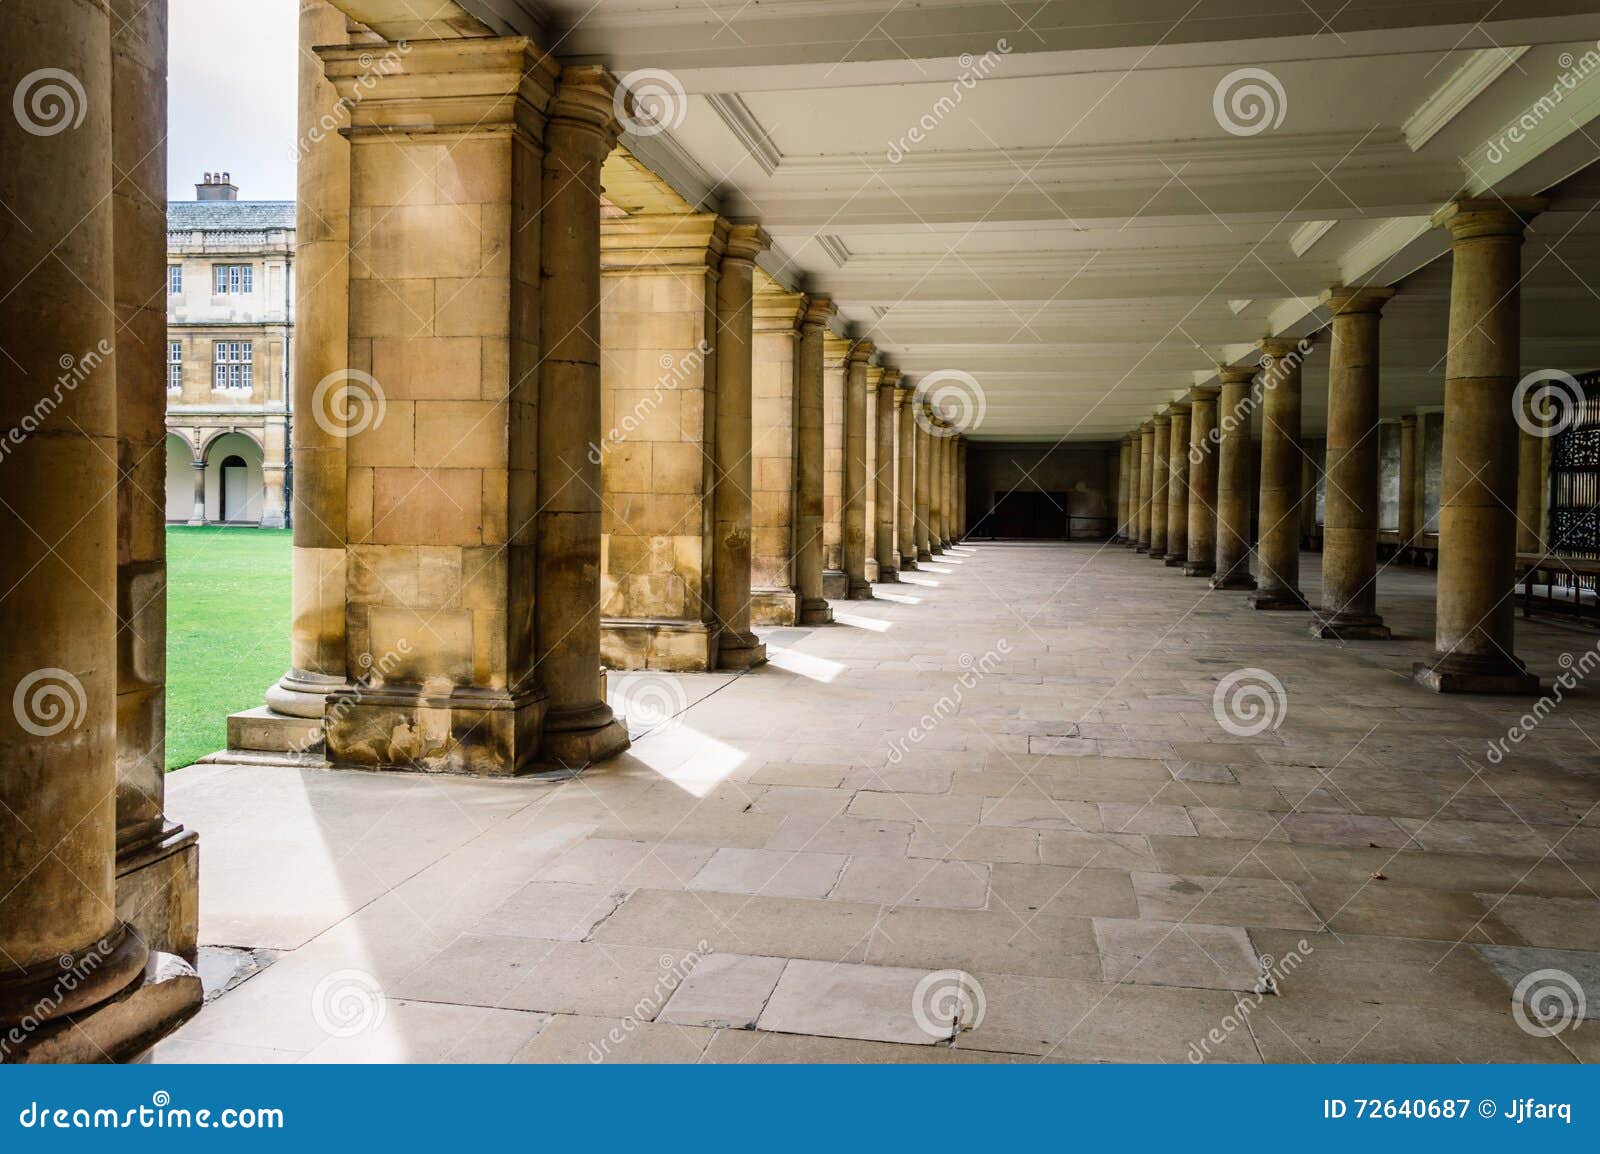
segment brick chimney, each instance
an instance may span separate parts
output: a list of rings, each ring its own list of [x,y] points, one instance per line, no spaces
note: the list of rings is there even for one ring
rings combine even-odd
[[[238,189],[231,181],[231,174],[227,172],[206,172],[202,182],[196,185],[196,201],[236,201]]]

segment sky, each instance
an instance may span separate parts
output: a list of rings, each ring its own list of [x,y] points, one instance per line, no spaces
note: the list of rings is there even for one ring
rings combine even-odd
[[[230,171],[241,200],[292,200],[295,195],[296,91],[299,0],[169,0],[168,197],[173,200],[194,200],[195,185],[206,171]]]

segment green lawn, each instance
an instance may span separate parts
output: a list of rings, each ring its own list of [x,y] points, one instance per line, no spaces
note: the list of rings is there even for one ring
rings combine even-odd
[[[262,705],[264,690],[289,668],[291,532],[228,527],[168,527],[168,634],[166,768],[182,767],[226,745],[226,717],[230,712]]]

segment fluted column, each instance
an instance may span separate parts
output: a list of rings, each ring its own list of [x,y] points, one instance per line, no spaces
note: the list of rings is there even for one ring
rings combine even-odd
[[[1311,629],[1313,636],[1339,640],[1388,639],[1391,634],[1376,611],[1377,549],[1379,526],[1379,336],[1381,309],[1394,294],[1393,288],[1347,288],[1336,285],[1324,300],[1332,313],[1325,464],[1326,478],[1323,544],[1323,601]]]
[[[1251,590],[1257,587],[1250,570],[1251,469],[1251,389],[1256,369],[1252,367],[1219,366],[1217,469],[1217,540],[1212,588],[1224,590]]]
[[[755,257],[770,247],[770,239],[757,225],[743,224],[730,228],[717,289],[718,336],[716,363],[716,400],[713,564],[713,608],[718,628],[718,668],[746,669],[766,662],[766,648],[750,630],[752,490],[752,422],[751,394],[753,339],[752,296]]]
[[[845,453],[842,504],[842,563],[847,582],[847,599],[872,599],[872,591],[866,576],[866,533],[867,439],[866,418],[867,366],[875,351],[871,341],[856,341],[847,357],[845,386],[844,439]]]
[[[1406,549],[1417,534],[1416,513],[1416,436],[1417,422],[1414,414],[1405,414],[1400,419],[1399,480],[1398,493],[1398,549]]]
[[[1187,558],[1188,544],[1188,494],[1190,406],[1187,401],[1179,401],[1170,406],[1171,418],[1169,441],[1167,498],[1167,542],[1165,554],[1165,565],[1173,567],[1183,565]]]
[[[1164,560],[1166,553],[1168,518],[1168,484],[1170,473],[1171,410],[1162,410],[1153,420],[1152,454],[1151,461],[1152,477],[1150,501],[1150,531],[1148,552],[1153,559]]]
[[[0,346],[6,350],[0,428],[12,431],[0,476],[0,581],[8,635],[0,659],[0,840],[0,1009],[0,1054],[13,1052],[12,1028],[86,1009],[136,981],[146,961],[146,945],[119,921],[115,909],[117,682],[117,316],[103,304],[115,295],[114,243],[111,18],[102,4],[16,0],[0,7],[0,89],[19,98],[0,120],[0,199],[11,221],[0,249]],[[47,88],[29,70],[41,60],[72,74],[79,85],[50,113]],[[41,419],[41,397],[57,401]],[[57,131],[40,133],[35,115]]]
[[[931,459],[932,451],[928,420],[921,398],[914,394],[908,403],[913,408],[913,417],[916,427],[915,450],[915,484],[914,503],[916,556],[919,563],[932,560],[931,517]]]
[[[897,473],[896,534],[898,553],[898,569],[913,570],[917,567],[916,500],[916,463],[917,435],[911,389],[898,385],[894,391],[894,410],[897,427]]]
[[[1153,488],[1154,420],[1148,420],[1139,427],[1139,460],[1136,552],[1148,554],[1151,542],[1151,501]]]
[[[1191,410],[1188,451],[1187,549],[1183,574],[1193,577],[1210,577],[1215,571],[1217,528],[1217,485],[1218,463],[1217,424],[1219,390],[1214,387],[1193,387],[1189,395]]]
[[[351,145],[344,135],[321,126],[343,122],[344,106],[313,48],[348,43],[348,17],[329,3],[313,0],[301,4],[299,26],[296,194],[295,327],[293,343],[291,454],[293,468],[290,669],[265,695],[266,704],[274,713],[321,720],[328,693],[347,686],[346,601],[348,427],[335,420],[314,419],[330,392],[348,396],[348,383],[340,379],[351,370],[349,318],[350,278]],[[204,516],[203,490],[196,517]]]
[[[1263,358],[1262,372],[1263,412],[1257,556],[1257,591],[1252,598],[1253,607],[1263,610],[1305,610],[1310,608],[1299,589],[1301,457],[1301,368],[1310,341],[1275,338],[1260,342]]]
[[[797,465],[798,517],[796,551],[796,577],[801,599],[799,624],[818,625],[832,622],[833,614],[823,592],[823,512],[824,462],[823,398],[824,331],[835,310],[829,298],[811,298],[803,316],[798,354],[798,458]]]
[[[1436,215],[1435,223],[1451,230],[1452,261],[1439,522],[1439,557],[1435,654],[1414,667],[1419,683],[1440,692],[1537,693],[1538,680],[1514,653],[1514,600],[1518,440],[1513,398],[1520,371],[1521,249],[1526,221],[1545,207],[1543,200],[1503,198],[1455,202]]]
[[[875,500],[875,543],[878,562],[878,581],[886,583],[898,582],[899,550],[896,539],[897,507],[895,497],[896,473],[896,441],[897,423],[895,398],[900,374],[898,370],[885,367],[877,390],[876,429],[877,452],[874,482]]]
[[[545,761],[577,768],[628,749],[628,732],[606,702],[600,659],[601,458],[590,450],[602,437],[600,348],[601,282],[600,239],[601,166],[620,132],[613,109],[616,80],[600,66],[565,67],[557,85],[546,128],[542,175],[540,328],[544,351],[539,364],[537,532],[534,611],[538,678],[548,696],[540,749]]]

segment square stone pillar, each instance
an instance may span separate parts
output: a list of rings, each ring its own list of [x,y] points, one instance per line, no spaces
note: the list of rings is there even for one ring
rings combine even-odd
[[[770,247],[770,238],[755,224],[740,224],[730,227],[717,290],[716,397],[713,508],[712,608],[717,624],[717,668],[746,669],[766,662],[766,649],[750,629],[752,497],[752,462],[753,280],[756,256]]]
[[[1418,682],[1439,692],[1529,694],[1538,692],[1539,682],[1514,653],[1515,566],[1519,424],[1513,402],[1520,374],[1521,248],[1527,221],[1546,207],[1543,200],[1499,198],[1456,202],[1437,213],[1435,223],[1451,230],[1452,264],[1439,521],[1439,562],[1434,656],[1413,668]]]
[[[801,600],[799,625],[831,624],[833,616],[824,591],[823,511],[824,507],[824,348],[826,327],[836,310],[828,298],[809,299],[801,323],[797,378],[799,424],[797,472],[798,523],[796,545],[796,572]]]
[[[1184,400],[1170,405],[1171,421],[1168,466],[1168,527],[1165,565],[1174,567],[1182,565],[1187,559],[1189,494],[1188,490],[1190,405]]]
[[[799,422],[798,353],[800,325],[807,303],[803,293],[788,292],[757,268],[753,312],[754,345],[752,379],[753,467],[750,619],[756,624],[788,626],[799,624],[801,596],[797,575]]]
[[[875,349],[871,341],[855,341],[847,357],[845,384],[844,433],[845,449],[842,500],[842,555],[847,584],[846,598],[853,600],[873,598],[865,571],[866,551],[867,427],[867,370]]]
[[[1217,426],[1219,389],[1196,386],[1189,393],[1191,413],[1188,449],[1189,456],[1187,553],[1184,566],[1184,576],[1209,577],[1214,573],[1217,532],[1217,489],[1218,459]]]
[[[1302,365],[1311,341],[1277,338],[1261,342],[1262,360],[1263,423],[1259,485],[1259,525],[1257,551],[1257,589],[1251,604],[1259,610],[1306,610],[1310,608],[1298,587],[1300,542]]]
[[[602,502],[601,648],[606,666],[616,669],[710,670],[716,664],[712,602],[712,509],[715,403],[716,293],[729,224],[714,214],[651,214],[604,219],[601,232],[602,436],[599,444]]]
[[[1151,503],[1154,486],[1153,463],[1155,452],[1155,423],[1152,419],[1141,424],[1139,431],[1138,524],[1136,551],[1140,553],[1149,553],[1151,546]]]
[[[311,407],[296,418],[332,429],[347,445],[346,672],[361,674],[354,688],[330,694],[325,724],[328,755],[336,764],[505,775],[534,768],[547,701],[538,672],[535,596],[540,503],[540,361],[541,227],[528,227],[546,208],[542,169],[546,113],[559,76],[556,63],[523,37],[411,42],[392,69],[374,70],[368,49],[357,45],[320,48],[327,74],[350,109],[349,367],[320,382]]]
[[[845,413],[847,362],[853,342],[826,329],[823,338],[823,433],[824,455],[823,519],[824,591],[828,600],[842,600],[848,597],[848,582],[844,570],[843,527],[845,461]]]
[[[899,570],[913,570],[917,567],[916,472],[917,428],[915,423],[911,389],[902,385],[894,389],[894,409],[896,424],[896,494],[896,535],[899,554],[898,565]]]
[[[896,462],[897,416],[896,393],[901,374],[896,368],[883,367],[876,391],[874,471],[873,475],[875,548],[878,561],[878,581],[883,582],[897,582],[900,552],[897,542]]]

